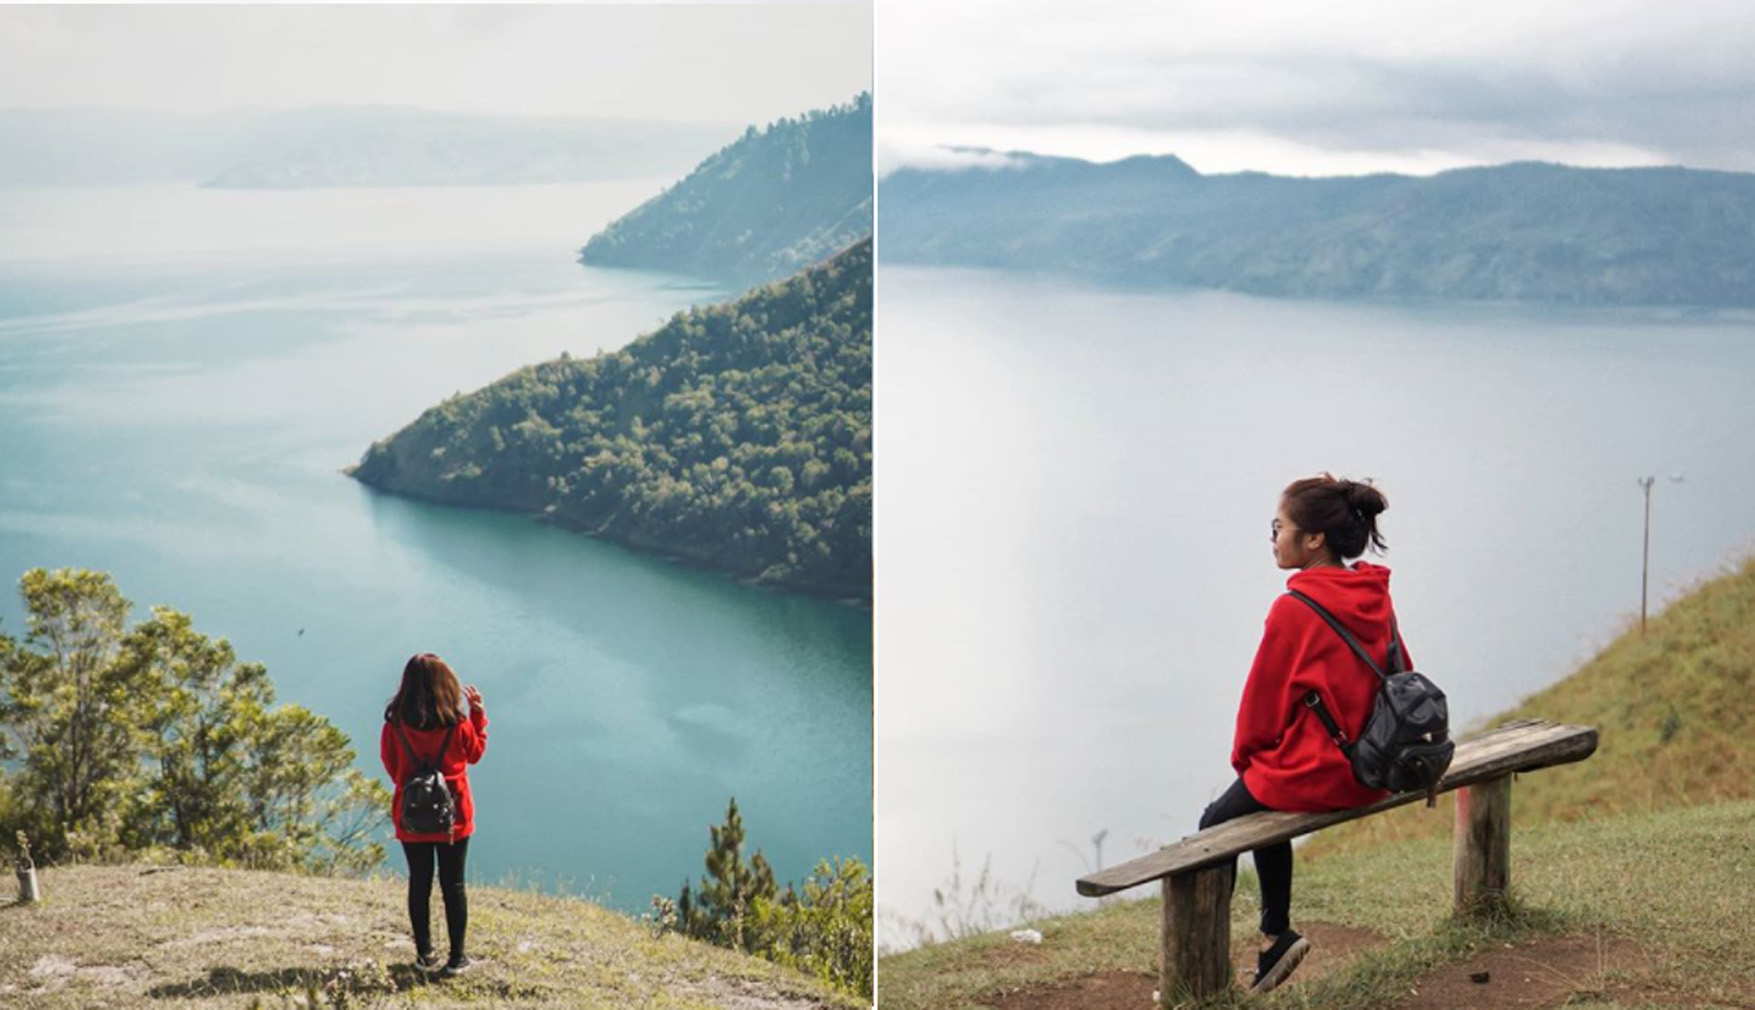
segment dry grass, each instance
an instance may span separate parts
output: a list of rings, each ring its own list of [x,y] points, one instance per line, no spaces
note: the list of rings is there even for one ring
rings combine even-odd
[[[641,924],[586,901],[491,888],[470,889],[470,948],[475,970],[459,979],[431,982],[413,970],[403,882],[392,879],[357,881],[240,870],[131,866],[40,869],[44,903],[32,906],[0,905],[0,1005],[19,1010],[81,1010],[92,1007],[288,1007],[314,987],[328,1007],[448,1007],[452,1006],[722,1008],[733,1010],[784,1010],[860,1006],[805,977],[766,962],[674,936],[654,939]],[[443,947],[442,905],[434,893],[434,935]]]
[[[1575,820],[1654,811],[1755,797],[1755,561],[1754,557],[1687,594],[1651,620],[1643,637],[1635,624],[1578,671],[1489,721],[1484,729],[1528,716],[1593,726],[1600,730],[1599,750],[1588,762],[1546,770],[1520,779],[1516,789],[1514,822],[1521,826],[1549,820]],[[1326,830],[1301,847],[1303,857],[1318,859],[1333,853],[1367,850],[1392,841],[1449,834],[1454,798],[1447,794],[1436,814],[1414,805]]]

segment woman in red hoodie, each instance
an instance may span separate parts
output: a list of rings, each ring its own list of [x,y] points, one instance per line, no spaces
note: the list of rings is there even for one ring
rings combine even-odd
[[[386,707],[380,757],[395,786],[392,810],[396,836],[403,846],[409,869],[408,905],[420,970],[450,977],[464,972],[471,963],[464,950],[467,919],[464,869],[469,839],[473,831],[473,803],[466,765],[478,762],[486,749],[487,721],[480,692],[472,685],[463,688],[449,666],[436,655],[425,653],[412,657],[405,666],[399,690]],[[454,799],[455,819],[450,831],[436,834],[420,834],[404,829],[402,807],[404,782],[424,767],[438,769]],[[449,958],[441,968],[430,939],[430,897],[436,859],[449,939]],[[464,700],[468,705],[468,718],[464,718]]]
[[[1387,794],[1358,784],[1348,760],[1305,699],[1314,691],[1351,739],[1356,739],[1370,713],[1378,680],[1311,607],[1285,593],[1269,608],[1264,635],[1245,684],[1230,760],[1239,777],[1202,815],[1202,829],[1260,810],[1313,811],[1341,809],[1372,803]],[[1375,519],[1389,504],[1383,494],[1368,483],[1340,480],[1326,474],[1293,482],[1284,490],[1272,528],[1273,552],[1278,567],[1292,571],[1286,586],[1305,594],[1335,616],[1374,657],[1387,657],[1393,630],[1388,568],[1347,559],[1386,548]],[[1309,952],[1310,943],[1289,927],[1293,848],[1289,840],[1253,851],[1262,894],[1261,929],[1264,939],[1252,992],[1265,992],[1279,985]]]

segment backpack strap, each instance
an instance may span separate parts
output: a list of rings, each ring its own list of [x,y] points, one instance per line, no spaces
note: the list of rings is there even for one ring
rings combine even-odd
[[[1335,744],[1344,752],[1350,755],[1352,746],[1346,739],[1344,732],[1328,710],[1319,693],[1312,689],[1304,696],[1304,704],[1313,711],[1326,728]]]
[[[1357,640],[1334,616],[1308,596],[1295,589],[1288,589],[1287,594],[1303,602],[1315,611],[1345,642],[1350,648],[1380,680],[1387,680],[1385,673],[1368,654]],[[1398,673],[1401,663],[1401,651],[1399,647],[1399,633],[1396,632],[1392,617],[1391,634],[1392,640],[1390,658]]]
[[[1397,622],[1392,608],[1390,616],[1390,634],[1391,638],[1388,656],[1388,665],[1391,673],[1398,673],[1407,672],[1410,668],[1405,656],[1405,650],[1400,637]]]
[[[399,721],[393,721],[392,725],[410,762],[417,770],[429,767],[438,771],[449,746],[450,741],[456,729],[455,723],[449,725],[441,746],[431,761],[424,761],[414,751]]]

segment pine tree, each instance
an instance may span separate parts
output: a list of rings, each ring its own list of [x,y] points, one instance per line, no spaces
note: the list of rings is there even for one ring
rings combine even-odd
[[[734,796],[730,801],[724,824],[710,828],[711,845],[705,857],[707,875],[702,878],[692,913],[698,913],[699,923],[689,921],[690,934],[725,946],[747,950],[745,926],[755,910],[756,902],[774,899],[777,889],[771,866],[758,849],[746,864],[742,854],[746,834]],[[685,884],[683,900],[690,898]]]

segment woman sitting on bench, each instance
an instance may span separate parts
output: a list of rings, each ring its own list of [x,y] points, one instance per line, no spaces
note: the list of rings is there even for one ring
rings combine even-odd
[[[1310,607],[1290,595],[1281,595],[1270,608],[1261,644],[1247,678],[1238,715],[1231,762],[1240,777],[1202,814],[1201,829],[1262,810],[1309,812],[1349,808],[1375,802],[1388,794],[1359,784],[1347,758],[1305,699],[1315,690],[1350,739],[1355,739],[1370,713],[1379,681]],[[1337,618],[1373,656],[1387,656],[1393,631],[1388,568],[1362,562],[1346,565],[1344,560],[1386,548],[1375,520],[1387,507],[1386,497],[1370,484],[1338,479],[1326,474],[1293,482],[1284,490],[1272,528],[1273,556],[1279,568],[1293,571],[1286,586],[1311,598]],[[1251,992],[1267,992],[1282,983],[1309,952],[1311,943],[1289,927],[1293,847],[1288,840],[1253,851],[1261,889],[1263,943]]]

